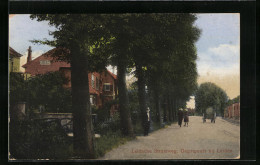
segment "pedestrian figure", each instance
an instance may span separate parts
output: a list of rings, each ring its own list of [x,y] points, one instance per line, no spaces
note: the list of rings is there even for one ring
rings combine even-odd
[[[183,111],[181,107],[178,112],[178,124],[181,128],[183,117]]]
[[[188,110],[186,109],[185,108],[184,115],[184,119],[185,125],[183,125],[188,127],[189,118],[188,114]]]
[[[150,110],[148,106],[146,112],[146,117],[144,131],[144,136],[148,136],[149,131],[150,127]]]

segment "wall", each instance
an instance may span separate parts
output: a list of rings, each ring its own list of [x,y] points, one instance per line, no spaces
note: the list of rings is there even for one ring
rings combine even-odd
[[[18,57],[14,57],[11,59],[9,59],[9,72],[20,72],[20,58]],[[12,65],[12,61],[13,63],[13,68]]]
[[[235,119],[239,119],[240,117],[240,103],[235,103],[227,107],[227,115],[224,117]]]

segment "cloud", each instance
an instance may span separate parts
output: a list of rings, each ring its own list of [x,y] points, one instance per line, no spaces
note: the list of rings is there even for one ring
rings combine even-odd
[[[231,62],[235,60],[239,60],[239,53],[240,55],[239,50],[240,50],[239,45],[232,45],[226,44],[222,44],[217,47],[209,48],[208,51],[209,52],[213,54],[214,56],[215,57],[216,57],[222,60],[223,61]]]
[[[213,82],[224,90],[225,90],[229,98],[233,98],[239,95],[240,93],[240,48],[238,44],[235,45],[231,44],[219,44],[218,46],[214,47],[210,47],[204,52],[198,52],[197,68],[199,73],[198,84],[200,84],[206,82]]]
[[[236,75],[240,74],[239,64],[240,58],[240,49],[239,45],[225,44],[221,44],[216,47],[212,47],[208,48],[206,52],[199,52],[198,54],[198,58],[197,62],[198,70],[199,75],[211,75],[209,74],[218,75],[225,75],[236,74]]]

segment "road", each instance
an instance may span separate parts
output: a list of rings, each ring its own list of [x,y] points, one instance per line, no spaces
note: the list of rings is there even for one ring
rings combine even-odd
[[[127,143],[116,148],[105,154],[105,156],[99,159],[106,160],[112,160],[135,159],[239,159],[240,153],[240,126],[231,123],[220,118],[217,118],[215,124],[210,122],[208,119],[206,123],[202,123],[202,117],[196,116],[190,116],[190,121],[188,127],[180,127],[176,124],[172,124],[172,125],[149,134],[149,136],[138,136],[137,139],[127,142]]]

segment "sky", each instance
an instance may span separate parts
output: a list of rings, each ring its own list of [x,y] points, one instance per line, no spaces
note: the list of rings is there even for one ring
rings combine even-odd
[[[197,69],[199,74],[198,81],[199,84],[206,82],[212,82],[225,90],[230,99],[234,98],[240,94],[240,22],[240,15],[236,13],[227,13],[217,14],[211,13],[213,14],[197,14],[198,19],[196,21],[194,25],[201,29],[201,35],[199,39],[196,43],[198,59],[197,60]],[[48,22],[38,22],[35,20],[31,20],[28,14],[20,14],[18,15],[9,15],[9,45],[22,55],[24,55],[21,59],[21,66],[26,63],[27,54],[27,50],[30,45],[32,48],[32,55],[33,59],[53,48],[48,46],[35,44],[31,43],[30,40],[47,38],[48,39],[53,39],[48,33],[56,28],[48,26]],[[194,99],[187,103],[188,107],[194,108]],[[22,67],[20,71],[25,71]]]

